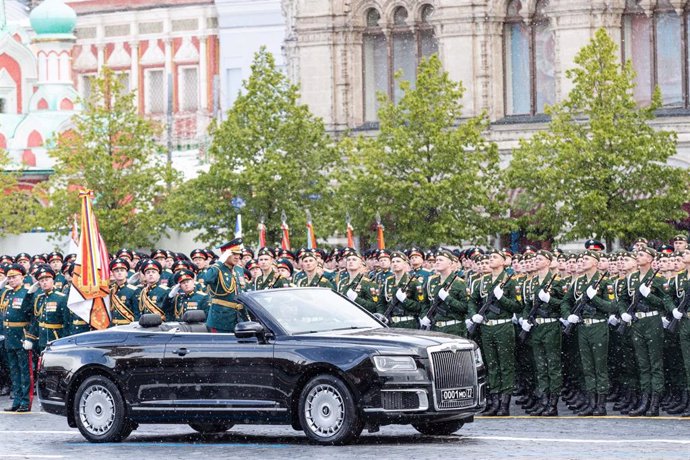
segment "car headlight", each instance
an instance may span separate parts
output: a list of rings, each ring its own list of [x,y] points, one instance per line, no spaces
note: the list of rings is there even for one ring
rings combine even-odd
[[[401,372],[416,371],[417,366],[413,358],[409,356],[374,356],[373,359],[375,365],[378,371],[385,372]]]
[[[479,349],[478,347],[473,350],[474,352],[475,365],[478,367],[482,366],[484,364],[480,348]]]

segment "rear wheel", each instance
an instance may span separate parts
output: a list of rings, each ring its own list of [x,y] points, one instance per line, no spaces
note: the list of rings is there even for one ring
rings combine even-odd
[[[226,431],[233,427],[233,423],[190,423],[189,426],[196,431],[203,434],[221,433]]]
[[[80,432],[88,441],[96,443],[105,442],[118,442],[126,438],[136,426],[127,419],[124,401],[117,386],[108,378],[99,375],[87,378],[79,387],[75,395],[73,408],[75,421]]]
[[[342,380],[332,375],[323,374],[312,378],[302,390],[299,402],[299,413],[300,423],[305,433],[310,440],[318,443],[328,445],[349,443],[359,436],[363,428],[363,424],[358,414],[352,393]]]
[[[455,433],[463,427],[464,423],[463,421],[448,421],[446,422],[437,422],[413,423],[412,425],[419,433],[426,435],[449,435]]]

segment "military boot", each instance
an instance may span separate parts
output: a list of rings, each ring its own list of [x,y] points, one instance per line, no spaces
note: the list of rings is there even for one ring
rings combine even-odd
[[[578,416],[592,416],[597,404],[597,397],[596,393],[592,392],[593,393],[589,393],[589,402],[587,406],[582,409],[578,412],[577,413]]]
[[[659,396],[657,393],[653,393],[650,400],[649,407],[645,414],[644,415],[648,417],[654,417],[659,416],[659,412],[660,400]]]
[[[510,404],[512,395],[509,393],[505,394],[501,395],[500,407],[497,413],[495,414],[498,416],[509,416],[510,414]]]
[[[689,395],[690,397],[690,393],[687,389],[682,392],[680,401],[677,405],[666,410],[667,414],[676,415],[683,413],[688,405]]]
[[[549,399],[548,401],[548,405],[545,410],[541,413],[541,416],[558,416],[558,408],[557,410],[558,402],[558,396],[552,394]]]
[[[628,415],[630,411],[636,408],[639,402],[639,395],[637,391],[636,390],[632,390],[630,399],[628,403],[620,409],[620,413],[623,415]]]
[[[606,402],[607,404],[607,393],[599,393],[597,396],[597,403],[592,415],[595,416],[607,416]]]
[[[630,390],[626,390],[622,397],[613,405],[613,410],[616,411],[621,411],[624,407],[630,403],[630,400],[632,396],[632,390],[628,389]]]
[[[646,413],[650,406],[650,393],[643,393],[640,399],[638,406],[634,410],[630,410],[628,415],[633,417],[637,416],[641,416]]]

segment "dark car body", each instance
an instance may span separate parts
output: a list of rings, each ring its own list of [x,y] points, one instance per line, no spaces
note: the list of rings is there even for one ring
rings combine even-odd
[[[485,370],[477,346],[472,341],[440,333],[388,328],[355,305],[328,290],[313,288],[275,290],[271,302],[279,302],[282,296],[291,301],[297,296],[313,296],[316,289],[329,292],[315,294],[332,300],[331,295],[359,310],[355,315],[367,314],[375,327],[345,328],[338,330],[290,333],[262,303],[261,293],[245,293],[238,297],[253,325],[260,325],[265,333],[250,336],[207,332],[204,324],[166,323],[151,327],[132,324],[60,339],[50,343],[41,358],[38,376],[38,393],[45,412],[66,416],[70,426],[78,426],[75,396],[78,387],[90,376],[100,375],[115,383],[125,403],[127,418],[133,423],[214,423],[220,420],[235,424],[290,424],[296,429],[302,429],[297,413],[303,388],[312,377],[327,374],[342,380],[351,392],[358,416],[371,431],[382,425],[457,421],[470,422],[485,406]],[[412,357],[417,369],[406,371],[381,371],[374,361],[375,356]]]

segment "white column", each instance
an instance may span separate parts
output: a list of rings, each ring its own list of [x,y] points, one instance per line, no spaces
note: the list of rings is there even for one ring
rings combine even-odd
[[[134,103],[136,107],[139,107],[139,101],[140,95],[138,90],[139,76],[139,42],[130,42],[130,90],[134,92],[135,96],[135,100]]]
[[[173,73],[172,38],[165,38],[164,41],[165,66],[164,85],[165,90],[164,94],[167,102],[168,91],[174,91],[174,77]],[[168,75],[172,75],[173,88],[168,89]],[[173,93],[173,101],[175,97]]]
[[[200,112],[206,112],[208,108],[208,70],[207,47],[208,36],[202,36],[199,40],[199,92],[201,100],[200,101]]]
[[[96,45],[97,51],[97,59],[98,71],[100,72],[104,65],[105,61],[104,52],[105,48],[105,44],[98,44]]]

